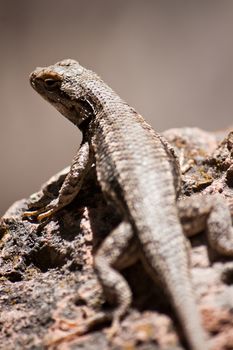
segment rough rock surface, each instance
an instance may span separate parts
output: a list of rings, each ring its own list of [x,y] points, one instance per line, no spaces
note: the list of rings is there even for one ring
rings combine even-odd
[[[105,236],[120,222],[121,218],[114,208],[106,203],[98,186],[95,175],[95,169],[93,168],[76,200],[48,221],[40,224],[27,220],[22,220],[21,213],[29,206],[33,206],[33,198],[42,198],[42,190],[27,199],[21,200],[12,205],[0,222],[0,349],[57,349],[87,350],[97,349],[152,350],[186,349],[181,330],[167,298],[160,286],[155,286],[139,263],[123,271],[131,286],[134,296],[132,308],[122,322],[122,329],[113,339],[109,339],[107,331],[108,323],[101,324],[88,334],[78,335],[84,321],[100,310],[109,309],[92,268],[92,256]],[[196,128],[170,129],[163,134],[175,148],[179,156],[183,171],[181,196],[188,196],[198,192],[209,193],[220,193],[225,196],[233,214],[233,132],[209,133]],[[203,232],[191,239],[191,259],[193,283],[205,329],[209,333],[211,350],[233,350],[233,259],[221,257],[210,251]],[[52,187],[49,195],[56,196],[59,188]]]

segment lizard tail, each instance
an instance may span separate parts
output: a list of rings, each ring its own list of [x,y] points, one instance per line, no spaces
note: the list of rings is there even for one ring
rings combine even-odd
[[[207,341],[207,337],[204,331],[200,315],[198,311],[197,303],[195,301],[195,297],[192,289],[192,285],[188,273],[184,273],[182,277],[182,271],[179,271],[178,278],[174,279],[172,284],[171,281],[171,278],[167,278],[169,279],[168,285],[171,283],[171,286],[167,285],[167,290],[171,292],[169,292],[171,300],[173,306],[176,311],[177,316],[180,322],[186,339],[189,345],[191,350],[208,350]]]
[[[147,244],[144,241],[143,248],[144,252],[143,257],[143,261],[151,277],[157,282],[159,277],[168,295],[174,310],[181,325],[190,350],[208,350],[207,339],[202,323],[192,286],[188,260],[187,247],[186,241],[183,235],[178,232],[182,230],[178,226],[176,231],[175,229],[175,225],[173,225],[174,229],[168,240],[166,235],[160,235],[160,245],[156,244],[156,241],[150,240]],[[156,234],[156,231],[155,234],[149,236],[154,238]]]

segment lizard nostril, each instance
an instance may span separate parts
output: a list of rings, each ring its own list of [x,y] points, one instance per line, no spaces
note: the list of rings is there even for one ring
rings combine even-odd
[[[29,76],[29,78],[30,82],[34,81],[38,76],[38,74],[42,72],[43,68],[39,67],[37,67]]]
[[[31,85],[34,81],[36,77],[36,72],[32,72],[29,77],[29,78]]]

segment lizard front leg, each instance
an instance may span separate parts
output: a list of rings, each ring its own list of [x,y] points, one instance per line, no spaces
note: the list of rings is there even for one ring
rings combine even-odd
[[[30,201],[28,204],[29,209],[33,211],[41,209],[43,210],[44,207],[58,196],[59,191],[66,177],[70,170],[70,166],[68,166],[57,173],[44,183],[41,188],[38,192],[34,193],[30,196]]]
[[[37,216],[37,220],[41,220],[52,215],[56,212],[70,203],[71,203],[78,193],[82,185],[85,176],[89,170],[93,162],[93,156],[91,155],[89,143],[86,141],[81,145],[79,150],[77,154],[73,160],[70,170],[66,176],[64,181],[59,191],[58,197],[50,202],[50,203],[43,208],[37,210],[31,211],[30,210],[23,213],[23,217]]]
[[[203,195],[197,194],[178,201],[178,205],[179,215],[186,235],[191,236],[207,228],[207,235],[210,246],[219,253],[226,256],[233,256],[233,230],[230,210],[225,199],[220,194],[210,195]]]

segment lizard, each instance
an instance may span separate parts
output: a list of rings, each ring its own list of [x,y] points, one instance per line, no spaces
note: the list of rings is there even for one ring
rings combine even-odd
[[[194,225],[196,231],[207,225],[209,241],[215,249],[227,255],[233,256],[233,246],[230,240],[233,235],[229,210],[220,196],[215,197],[215,201],[196,197],[194,201],[189,198],[183,201],[178,201],[181,175],[177,157],[168,142],[161,136],[131,107],[116,94],[98,75],[71,59],[66,59],[49,66],[35,69],[30,76],[30,83],[37,92],[63,115],[81,130],[83,137],[80,147],[65,175],[57,198],[52,199],[50,203],[35,210],[30,209],[24,212],[23,217],[34,217],[39,221],[48,218],[70,203],[77,196],[86,175],[95,163],[98,181],[104,195],[122,214],[123,220],[106,238],[94,256],[94,268],[108,300],[114,300],[117,305],[112,315],[112,329],[116,330],[121,319],[129,309],[132,299],[132,293],[127,282],[118,270],[122,260],[127,265],[140,258],[153,281],[162,283],[181,325],[189,347],[193,350],[207,349],[207,337],[202,325],[194,295],[190,275],[188,249],[184,231],[191,235],[192,227],[188,223],[186,212],[188,211],[189,222],[194,221],[199,212],[201,217],[200,225]],[[132,244],[137,246],[136,250],[129,248]]]

